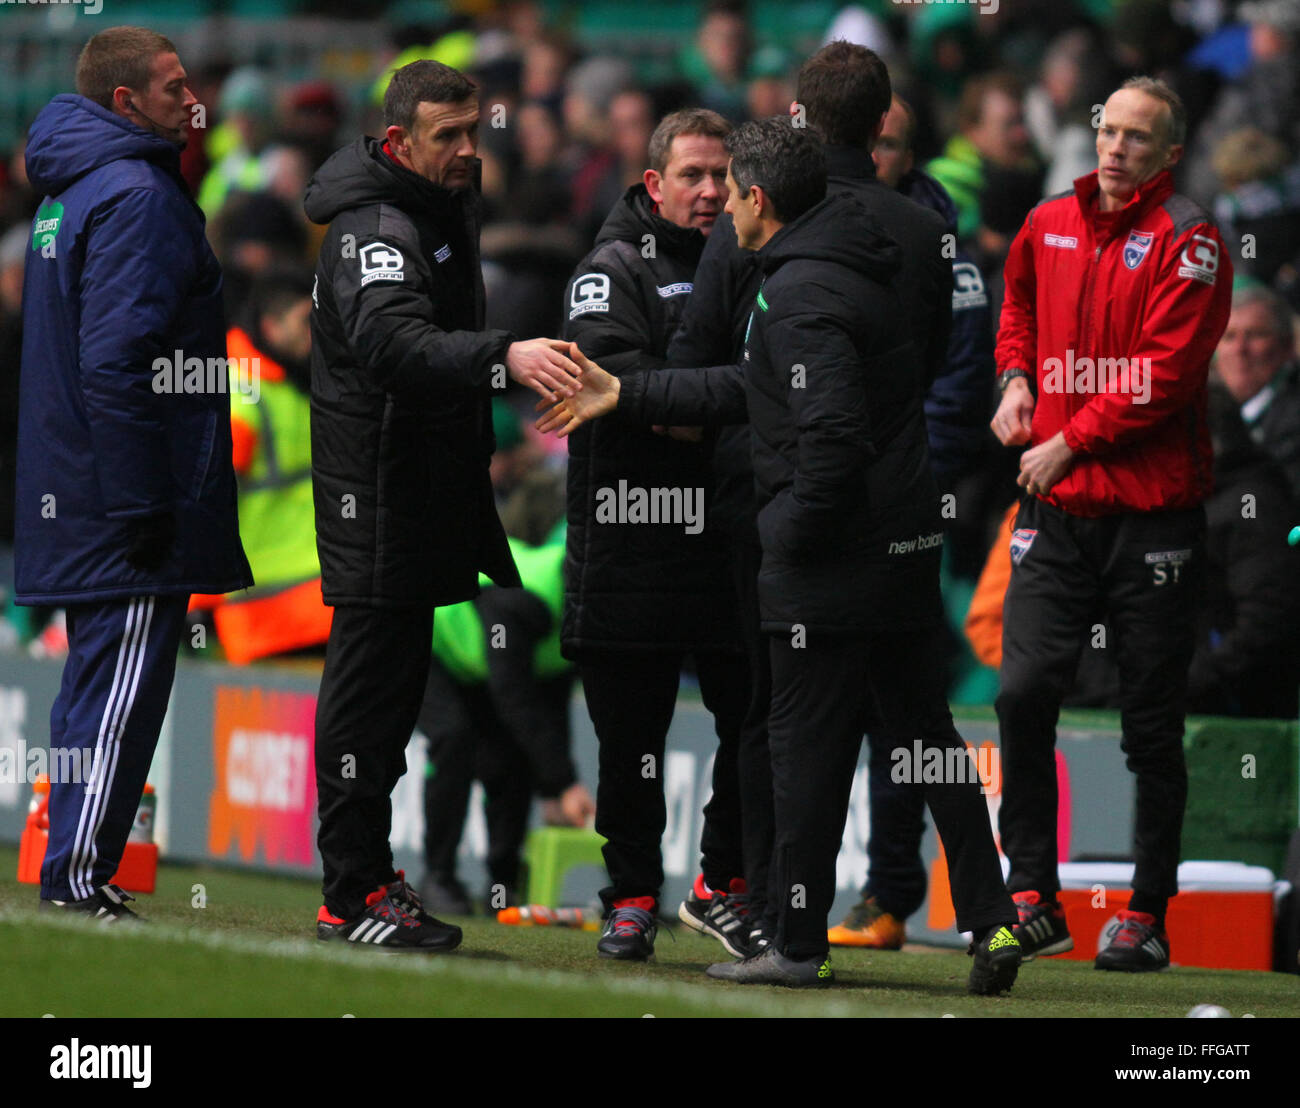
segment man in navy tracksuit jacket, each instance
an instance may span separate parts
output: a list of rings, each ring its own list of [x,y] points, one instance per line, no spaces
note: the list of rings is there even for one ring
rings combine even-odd
[[[51,767],[69,767],[49,792],[50,839],[41,874],[42,908],[56,905],[115,920],[129,914],[122,891],[109,882],[119,863],[146,779],[167,704],[189,595],[247,588],[253,580],[238,537],[220,268],[204,237],[204,220],[178,171],[192,97],[172,43],[152,32],[126,26],[91,38],[77,65],[78,95],[59,95],[41,112],[31,128],[26,154],[29,179],[44,199],[35,219],[24,289],[24,330],[16,491],[16,590],[18,603],[65,606],[70,651],[51,716]],[[78,754],[59,761],[60,749]]]

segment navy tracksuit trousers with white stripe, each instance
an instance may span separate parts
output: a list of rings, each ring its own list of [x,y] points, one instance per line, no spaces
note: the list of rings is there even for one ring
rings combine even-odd
[[[49,842],[41,874],[41,898],[65,901],[85,899],[109,881],[118,867],[144,787],[168,703],[189,596],[152,596],[69,606],[66,611],[69,652],[51,715],[51,767],[90,765],[90,773],[67,773],[72,780],[51,780],[49,809]],[[79,752],[75,758],[58,759],[55,755],[61,748]],[[85,750],[93,751],[93,759],[82,758]]]

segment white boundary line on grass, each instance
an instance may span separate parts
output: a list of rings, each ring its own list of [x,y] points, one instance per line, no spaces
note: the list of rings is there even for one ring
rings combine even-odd
[[[758,1014],[787,1017],[806,1013],[790,1013],[782,999],[753,990],[742,996],[723,986],[692,985],[674,981],[622,978],[549,969],[531,969],[516,962],[491,963],[452,954],[380,954],[350,950],[339,944],[308,940],[266,938],[156,923],[98,925],[45,913],[37,920],[42,927],[126,941],[144,939],[239,953],[255,953],[304,962],[330,962],[355,968],[461,978],[471,981],[496,981],[582,991],[596,983],[609,992],[678,1000],[705,1010],[723,1008],[742,1014]],[[814,1016],[860,1018],[866,1015],[861,1006],[839,998],[825,997]],[[35,921],[32,912],[0,910],[0,923],[30,924]],[[926,1018],[915,1013],[893,1013],[879,1009],[871,1015]],[[574,1017],[512,1017],[504,1013],[501,1018],[578,1018]],[[815,990],[807,990],[818,997],[826,995]]]

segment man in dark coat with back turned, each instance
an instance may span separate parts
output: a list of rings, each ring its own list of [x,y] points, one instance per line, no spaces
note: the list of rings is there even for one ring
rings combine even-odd
[[[391,860],[391,792],[405,768],[405,748],[418,717],[427,678],[434,607],[475,597],[480,570],[502,586],[520,584],[493,501],[488,467],[493,449],[489,396],[512,379],[550,397],[576,389],[577,370],[557,340],[516,341],[507,331],[484,331],[484,293],[480,268],[476,85],[452,68],[422,60],[396,71],[385,97],[386,142],[363,138],[330,157],[308,187],[304,206],[312,221],[330,224],[317,265],[312,324],[312,467],[324,600],[335,608],[317,709],[316,765],[325,902],[318,915],[317,937],[400,950],[446,950],[460,943],[461,930],[429,917]]]
[[[952,322],[953,269],[943,247],[947,226],[941,215],[906,198],[878,179],[870,152],[891,102],[891,80],[882,59],[866,48],[837,40],[812,55],[800,69],[794,120],[815,130],[824,139],[829,192],[849,191],[902,248],[901,265],[894,279],[927,384],[944,371]],[[745,428],[723,427],[714,452],[715,491],[710,522],[730,536],[742,633],[751,668],[751,704],[743,728],[739,758],[740,790],[744,798],[743,835],[754,942],[763,943],[770,928],[757,922],[766,889],[772,838],[771,778],[766,732],[770,693],[767,647],[760,632],[755,587],[759,558],[753,472]],[[697,268],[694,292],[668,350],[668,366],[711,366],[739,360],[760,277],[753,252],[739,247],[731,215],[721,215]]]

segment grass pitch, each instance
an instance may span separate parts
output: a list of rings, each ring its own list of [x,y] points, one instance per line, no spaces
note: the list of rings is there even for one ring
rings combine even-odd
[[[150,926],[102,931],[75,920],[35,912],[36,888],[16,883],[16,849],[0,847],[0,1016],[18,1017],[357,1016],[853,1016],[1182,1017],[1194,1004],[1218,1003],[1236,1015],[1300,1017],[1300,989],[1293,975],[1181,968],[1158,975],[1099,974],[1087,964],[1041,959],[1024,967],[1011,995],[997,998],[974,998],[965,992],[970,959],[955,951],[919,950],[896,953],[833,952],[836,986],[816,993],[730,985],[705,978],[705,966],[726,956],[719,945],[680,926],[661,927],[653,965],[614,963],[595,957],[596,934],[563,929],[506,927],[484,919],[457,920],[466,929],[463,948],[449,955],[384,955],[323,945],[314,939],[314,917],[320,902],[318,883],[210,867],[161,866],[157,892],[137,904]]]

